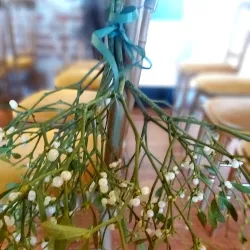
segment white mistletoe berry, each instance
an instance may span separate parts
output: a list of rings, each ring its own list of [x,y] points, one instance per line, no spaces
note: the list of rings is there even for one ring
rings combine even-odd
[[[197,195],[197,196],[200,202],[201,201],[204,199],[204,194],[200,191]]]
[[[165,211],[164,210],[163,208],[159,208],[158,213],[161,214]]]
[[[37,238],[33,236],[31,236],[30,240],[30,244],[33,246],[35,246],[37,243]]]
[[[68,153],[72,153],[73,152],[73,148],[71,147],[70,146],[67,150]]]
[[[108,184],[108,182],[106,178],[101,178],[98,182],[98,183],[100,187],[107,186]]]
[[[109,188],[107,184],[106,186],[100,186],[100,192],[104,194],[108,192]]]
[[[177,165],[176,167],[175,165],[173,168],[173,171],[177,171],[178,169]]]
[[[181,199],[185,198],[185,193],[183,192],[182,193],[181,192],[179,196]]]
[[[63,171],[61,174],[61,176],[62,180],[66,182],[70,180],[72,177],[72,176],[71,172],[67,171]]]
[[[195,203],[199,201],[199,198],[197,196],[193,196],[192,198],[192,202],[194,202]]]
[[[136,207],[140,206],[140,201],[139,197],[138,197],[131,199],[129,203],[130,205]]]
[[[158,204],[159,208],[164,208],[166,206],[166,202],[164,201],[159,201]]]
[[[232,168],[236,168],[235,169],[239,168],[241,164],[240,163],[237,159],[233,159],[232,164]]]
[[[141,191],[142,195],[148,195],[150,193],[150,189],[149,188],[145,186],[146,187],[141,188]]]
[[[199,179],[197,178],[193,178],[193,183],[194,185],[198,185],[199,183]]]
[[[14,110],[16,110],[18,107],[18,103],[14,100],[10,100],[9,103],[10,107]]]
[[[54,148],[58,149],[60,147],[61,143],[58,141],[54,141],[53,144]]]
[[[57,159],[59,155],[59,151],[56,149],[52,149],[48,152],[47,157],[47,159],[51,162],[53,162]]]
[[[125,182],[123,182],[119,184],[119,187],[124,188],[125,188],[129,185]]]
[[[147,214],[148,218],[152,218],[154,215],[154,211],[150,209],[151,210],[147,210]]]
[[[52,185],[53,186],[58,188],[62,186],[63,184],[63,179],[59,176],[57,176],[53,178]]]
[[[224,184],[228,189],[232,189],[233,187],[230,181],[225,181]]]
[[[48,177],[45,177],[44,181],[45,183],[49,183],[51,180],[51,176],[46,176]]]
[[[101,172],[100,174],[102,177],[103,178],[107,178],[107,173],[105,172]]]
[[[52,199],[52,197],[50,196],[46,196],[44,200],[44,204],[45,206],[49,205],[49,204]]]
[[[54,206],[50,206],[46,208],[47,217],[48,215],[49,217],[53,215],[56,211],[56,207]]]
[[[107,203],[108,205],[108,200],[106,198],[102,198],[101,202],[104,208],[105,206],[106,208]]]
[[[35,201],[36,197],[36,192],[34,190],[30,190],[28,194],[28,200],[31,201]]]

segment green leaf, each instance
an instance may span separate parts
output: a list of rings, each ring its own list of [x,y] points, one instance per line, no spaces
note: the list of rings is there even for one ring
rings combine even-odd
[[[208,220],[212,227],[215,228],[217,227],[217,221],[211,209],[211,207],[209,207],[208,212]]]
[[[172,228],[173,222],[173,218],[169,218],[166,225],[167,226],[167,230],[168,229]]]
[[[7,153],[11,148],[9,147],[0,147],[0,155]]]
[[[147,249],[145,245],[146,244],[140,243],[142,244],[138,244],[137,248],[138,246],[138,250],[146,250]]]
[[[9,233],[5,230],[7,229],[3,227],[2,229],[1,227],[0,234],[0,245],[6,238],[6,233]]]
[[[211,184],[211,180],[205,175],[201,172],[200,171],[199,179],[206,184],[209,185]]]
[[[237,183],[233,182],[230,184],[232,184],[234,188],[235,188],[239,191],[243,193],[247,193],[250,194],[250,188],[246,186],[242,186],[244,185]]]
[[[238,219],[238,215],[234,207],[226,198],[219,196],[219,200],[226,206],[230,214],[235,221],[239,220]]]
[[[163,187],[160,187],[160,188],[156,190],[155,196],[157,197],[161,197],[163,191]]]
[[[36,193],[38,206],[39,207],[40,217],[42,222],[47,220],[47,217],[44,204],[44,200],[43,196],[40,191],[36,190],[35,189]]]
[[[13,189],[19,187],[20,184],[11,182],[7,184],[6,187],[7,191],[9,189]]]
[[[12,153],[12,155],[14,158],[15,159],[20,159],[21,157],[21,155],[17,153]]]
[[[216,172],[211,166],[207,165],[203,165],[203,166],[208,172],[212,174],[216,174]]]
[[[69,242],[66,240],[55,240],[54,244],[54,248],[57,249],[63,250],[67,249],[67,246]],[[65,213],[62,217],[59,222],[60,225],[70,225],[70,221],[71,223],[68,213]]]
[[[128,236],[128,232],[127,227],[128,229],[126,222],[124,218],[121,220],[121,226],[126,240]]]
[[[78,228],[71,226],[67,226],[55,224],[49,221],[46,221],[41,224],[44,230],[46,235],[51,238],[58,240],[70,240],[68,241],[79,239],[89,239],[90,235],[91,235],[91,231],[87,229]]]
[[[204,227],[206,226],[207,222],[206,214],[202,211],[200,209],[197,214],[199,220]]]
[[[211,205],[211,210],[216,220],[221,222],[225,222],[225,219],[219,208],[217,203],[215,199],[213,199]]]
[[[164,223],[166,220],[165,216],[163,214],[159,213],[158,213],[156,217],[159,221]]]

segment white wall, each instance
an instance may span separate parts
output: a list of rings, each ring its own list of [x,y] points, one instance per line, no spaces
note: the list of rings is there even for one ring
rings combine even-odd
[[[140,85],[145,86],[174,86],[176,79],[176,66],[179,61],[197,61],[216,62],[223,61],[229,40],[235,18],[237,7],[241,1],[237,0],[184,0],[184,15],[183,20],[174,22],[164,21],[152,21],[150,25],[148,40],[146,50],[147,54],[153,63],[153,67],[150,71],[143,71]],[[244,19],[243,23],[249,25],[250,19]],[[250,17],[250,11],[248,11],[245,16]],[[236,28],[239,32],[239,27]]]

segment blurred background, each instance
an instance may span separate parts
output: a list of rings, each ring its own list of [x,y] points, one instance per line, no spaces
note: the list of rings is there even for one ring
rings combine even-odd
[[[106,22],[108,1],[104,0],[89,1],[85,0],[16,0],[2,1],[0,9],[0,60],[2,65],[7,65],[6,69],[2,68],[0,74],[1,78],[0,93],[0,103],[4,103],[11,99],[19,100],[38,89],[53,88],[55,76],[69,65],[80,59],[95,58],[96,56],[91,47],[90,40],[91,33],[97,28],[103,27]],[[143,71],[140,82],[140,87],[149,95],[157,99],[163,99],[173,103],[173,94],[178,78],[180,64],[186,61],[209,62],[223,62],[230,40],[234,36],[234,42],[242,41],[242,35],[248,27],[250,22],[250,4],[246,1],[232,0],[228,1],[224,0],[159,0],[158,8],[154,14],[149,29],[146,51],[153,64],[152,69]],[[249,73],[247,65],[249,60],[247,49],[239,73],[247,76]]]

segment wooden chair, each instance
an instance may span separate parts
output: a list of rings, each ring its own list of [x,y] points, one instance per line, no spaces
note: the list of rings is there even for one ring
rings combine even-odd
[[[86,61],[81,61],[75,62],[75,63],[59,73],[55,78],[54,83],[55,87],[59,89],[64,88],[75,88],[74,84],[80,81],[95,65],[93,66],[94,62],[90,61],[89,63],[86,59]],[[85,87],[89,85],[88,89],[91,90],[97,90],[100,86],[102,78],[102,74],[99,73],[98,69],[95,69],[88,77],[83,83],[84,84],[81,85]],[[91,84],[89,83],[93,80]]]
[[[8,80],[8,72],[6,60],[6,45],[4,27],[4,14],[3,10],[4,10],[0,2],[0,14],[1,12],[0,19],[0,77],[1,91],[4,92],[6,91]]]
[[[235,48],[235,32],[237,36],[238,29],[239,29],[241,24],[240,20],[242,11],[247,7],[243,4],[241,4],[238,9],[236,18],[234,28],[232,32],[232,36],[223,62],[213,63],[184,63],[179,65],[178,72],[178,77],[176,85],[175,103],[174,108],[174,113],[179,116],[184,109],[185,109],[188,104],[188,92],[190,85],[190,80],[195,76],[206,73],[214,73],[235,74],[239,71],[242,65],[249,41],[248,31],[244,31],[241,35],[242,41],[239,48]]]
[[[36,28],[35,2],[30,0],[30,1],[26,0],[16,1],[10,0],[5,4],[6,22],[7,29],[6,32],[8,35],[8,41],[10,54],[7,57],[7,66],[10,71],[16,70],[17,71],[23,70],[30,71],[34,69],[36,59],[35,56],[35,50]]]
[[[19,107],[17,111],[29,110],[32,106],[38,111],[31,117],[26,122],[44,122],[53,118],[60,112],[69,108],[70,105],[72,105],[77,96],[77,90],[69,89],[63,89],[48,95],[45,94],[51,91],[47,90],[43,90],[33,94],[19,103]],[[87,103],[94,99],[95,99],[96,93],[95,91],[84,91],[79,100],[80,103]],[[39,108],[43,107],[48,105],[48,109],[44,111],[39,111]],[[17,113],[14,110],[13,115],[15,117]],[[42,100],[36,106],[36,104],[41,98]],[[71,119],[70,117],[67,119]]]
[[[250,118],[249,114],[250,110],[250,98],[243,97],[239,98],[235,97],[220,97],[212,98],[207,101],[203,107],[206,120],[213,124],[236,129],[246,134],[250,135]],[[211,190],[214,186],[214,181],[215,177],[213,173],[209,173],[209,177],[211,181],[211,184],[205,188],[204,195],[205,199],[201,202],[201,209],[205,210],[207,206],[207,201],[211,194]],[[228,134],[224,132],[220,132],[218,142],[222,147],[227,148],[229,144],[231,138]],[[220,168],[222,160],[222,156],[218,153],[214,159],[216,168]],[[206,136],[207,132],[201,129],[198,137],[204,141],[206,141]],[[196,161],[199,166],[201,158]]]
[[[194,97],[186,114],[195,115],[196,111],[200,110],[204,101],[209,98],[219,96],[237,97],[241,96],[245,97],[250,96],[250,78],[236,75],[220,74],[201,74],[193,79],[191,82],[191,87],[195,92]]]

